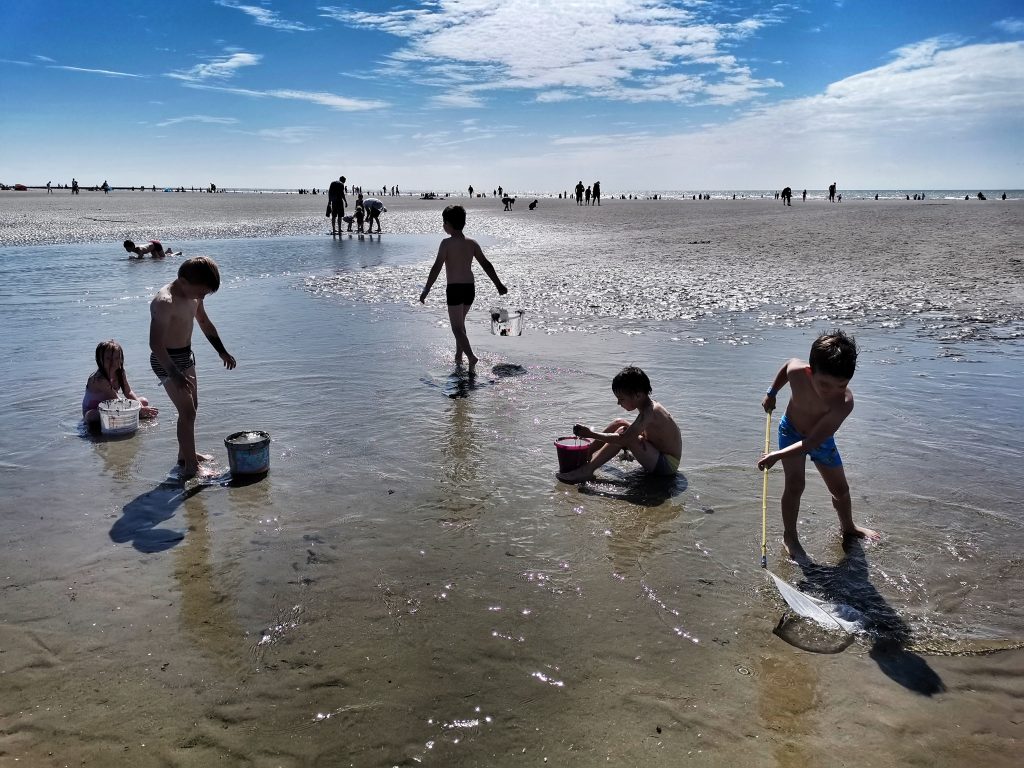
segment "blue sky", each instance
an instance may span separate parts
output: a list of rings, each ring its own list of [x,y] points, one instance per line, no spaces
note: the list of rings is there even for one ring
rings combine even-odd
[[[396,184],[406,189],[477,189],[558,190],[600,178],[604,189],[822,188],[835,179],[842,188],[1024,188],[1024,6],[1019,1],[695,0],[412,0],[408,2],[245,0],[75,0],[10,0],[4,3],[0,30],[0,181],[6,183],[87,183],[288,187],[324,186],[340,174],[367,187]]]

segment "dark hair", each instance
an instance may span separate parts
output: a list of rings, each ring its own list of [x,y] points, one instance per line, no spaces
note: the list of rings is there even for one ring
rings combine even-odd
[[[641,393],[649,395],[652,391],[652,387],[648,376],[643,370],[635,366],[627,366],[620,371],[614,378],[612,384],[613,392]]]
[[[123,245],[126,250],[134,250],[135,246],[134,241],[127,239],[123,241]]]
[[[466,219],[466,212],[463,206],[459,205],[450,205],[445,208],[442,213],[443,221],[448,224],[454,229],[458,231],[462,231],[465,225]]]
[[[812,345],[809,357],[811,371],[824,373],[842,379],[851,379],[855,372],[858,350],[854,338],[838,328],[819,335]]]
[[[95,356],[97,367],[97,372],[106,378],[106,372],[103,360],[105,353],[109,350],[122,353],[122,367],[115,372],[118,381],[110,381],[110,383],[115,389],[127,390],[123,365],[123,360],[124,354],[122,346],[114,339],[98,342],[95,352]]]
[[[187,259],[181,265],[178,271],[178,277],[196,285],[203,285],[209,288],[211,292],[215,292],[219,289],[220,281],[219,269],[214,261],[208,257],[202,256]]]

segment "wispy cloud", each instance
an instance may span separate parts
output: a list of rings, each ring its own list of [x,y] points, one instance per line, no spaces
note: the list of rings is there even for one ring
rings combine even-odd
[[[760,78],[728,52],[731,48],[769,24],[780,23],[779,5],[768,14],[724,22],[711,20],[712,5],[674,0],[599,0],[538,5],[534,0],[421,0],[416,8],[371,13],[329,6],[319,8],[323,16],[357,28],[376,29],[402,38],[406,44],[387,59],[386,67],[420,83],[445,89],[442,103],[453,105],[460,96],[465,106],[479,106],[485,93],[511,89],[535,91],[539,102],[550,102],[582,97],[635,102],[646,101],[736,103],[752,99],[781,84],[770,78]]]
[[[251,131],[236,130],[232,132],[253,136],[277,143],[294,144],[305,143],[318,134],[324,132],[322,128],[306,126],[287,126],[276,128],[268,128]]]
[[[1003,32],[1010,34],[1024,34],[1024,18],[1009,17],[996,22],[992,25]]]
[[[37,55],[39,54],[33,56],[33,58],[39,61],[47,63],[55,63],[56,60],[50,57],[43,55]]]
[[[238,119],[227,117],[217,117],[202,115],[190,115],[170,119],[154,124],[158,127],[164,127],[177,124],[191,122],[228,125],[237,123]]]
[[[328,107],[335,110],[344,111],[363,111],[379,109],[389,106],[386,101],[350,98],[324,92],[313,92],[289,89],[259,90],[208,85],[192,82],[184,84],[190,88],[215,91],[256,98],[271,98],[304,101]]]
[[[217,80],[223,80],[233,77],[240,68],[257,65],[262,60],[262,55],[245,52],[236,52],[226,56],[214,57],[207,61],[196,65],[185,71],[176,71],[167,73],[167,77],[194,82],[212,79]]]
[[[281,31],[293,32],[298,31],[312,31],[316,28],[299,22],[289,21],[279,18],[277,12],[261,6],[248,5],[228,0],[216,0],[216,4],[224,7],[239,10],[253,18],[256,24]]]
[[[127,78],[141,78],[145,77],[144,75],[120,72],[102,69],[88,68],[60,65],[47,65],[48,68],[69,71],[103,75],[108,77]]]

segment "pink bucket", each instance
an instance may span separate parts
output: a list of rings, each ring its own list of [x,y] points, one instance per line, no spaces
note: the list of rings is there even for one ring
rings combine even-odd
[[[585,465],[589,461],[592,439],[569,436],[557,438],[554,442],[557,453],[560,472],[569,472]]]

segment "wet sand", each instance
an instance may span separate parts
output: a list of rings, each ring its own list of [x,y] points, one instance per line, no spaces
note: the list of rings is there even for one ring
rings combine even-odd
[[[260,428],[273,434],[271,474],[253,485],[182,488],[163,482],[175,456],[173,409],[146,366],[147,297],[173,275],[179,261],[128,263],[110,243],[140,230],[92,229],[96,242],[0,249],[1,354],[15,384],[11,407],[0,416],[0,466],[5,524],[0,596],[0,760],[32,765],[515,765],[677,765],[687,760],[712,765],[1015,765],[1024,728],[1024,627],[1020,459],[1023,454],[1019,278],[1013,273],[1020,209],[875,206],[783,212],[768,203],[616,204],[579,212],[556,203],[510,215],[474,204],[469,222],[529,319],[523,337],[490,337],[483,312],[474,311],[471,337],[484,361],[477,388],[449,399],[450,337],[438,295],[421,308],[415,300],[437,245],[440,203],[389,202],[382,239],[338,239],[289,229],[323,224],[289,206],[306,196],[280,197],[264,214],[200,210],[210,196],[197,196],[188,218],[207,241],[182,241],[186,254],[209,253],[221,263],[225,284],[207,306],[239,368],[224,372],[206,342],[196,339],[201,398],[198,445],[226,469],[225,435]],[[759,570],[761,391],[783,359],[805,351],[819,326],[842,322],[863,344],[854,415],[839,436],[860,521],[885,533],[881,543],[843,552],[825,489],[810,476],[801,521],[805,544],[819,567],[804,572],[779,554],[781,473],[770,474],[770,569],[794,583],[865,610],[875,626],[837,655],[801,651],[773,632],[786,608]],[[577,489],[556,482],[553,440],[577,422],[604,423],[617,414],[609,378],[627,362],[642,365],[684,430],[683,477],[654,490],[637,483],[633,465],[613,462],[598,482]],[[78,407],[96,341],[112,336],[123,341],[131,383],[163,411],[129,440],[97,440],[81,434]],[[153,222],[144,234],[181,246],[176,212],[139,212],[119,199],[126,215]],[[812,290],[803,273],[828,250],[833,280]],[[38,214],[33,225],[57,243],[78,240]],[[272,239],[211,239],[259,234],[255,226],[281,227]],[[497,299],[481,281],[480,309]],[[923,297],[939,308],[912,312]]]

